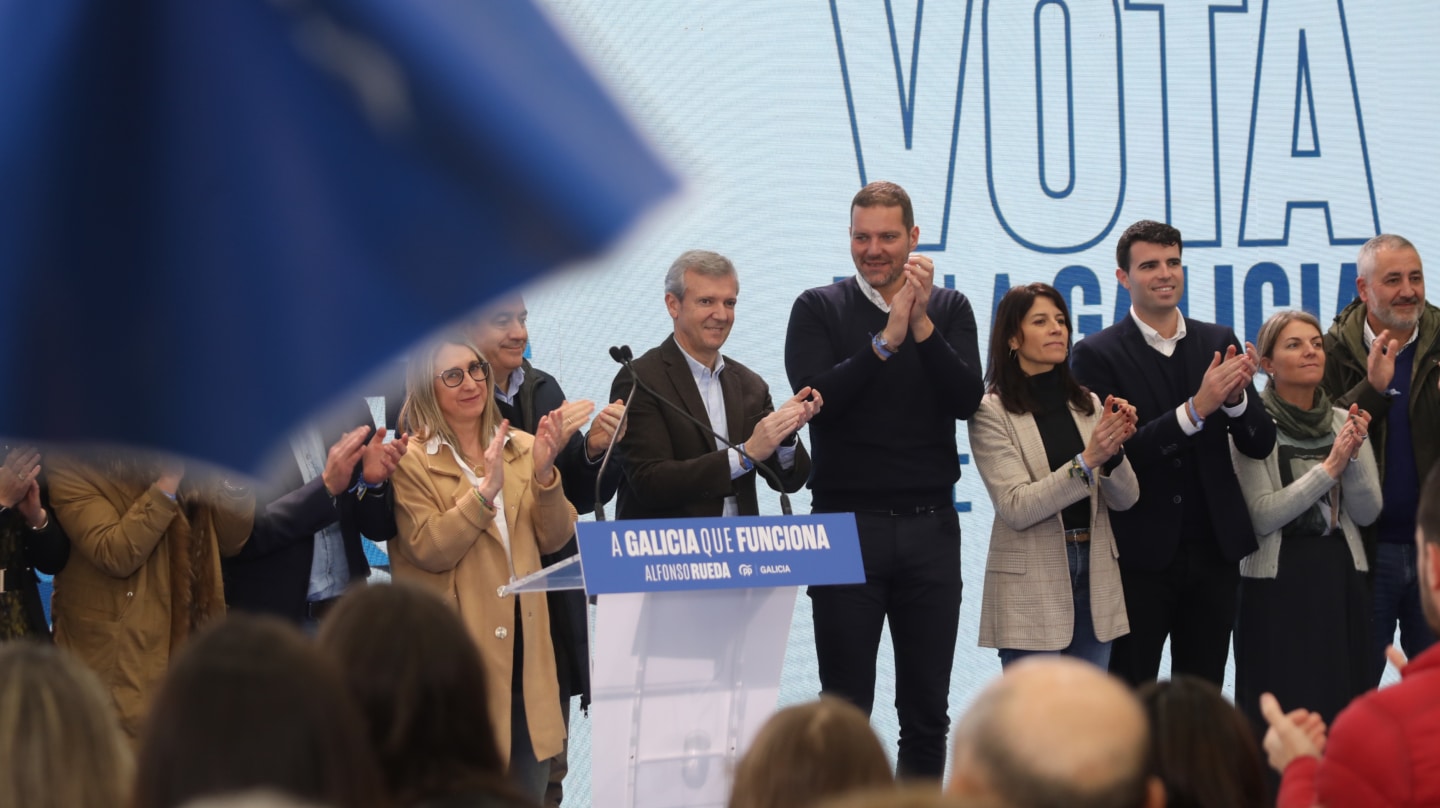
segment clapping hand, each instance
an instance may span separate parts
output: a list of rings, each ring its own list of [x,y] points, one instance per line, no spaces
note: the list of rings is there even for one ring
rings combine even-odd
[[[1393,381],[1396,359],[1401,346],[1398,340],[1391,339],[1389,329],[1382,331],[1373,341],[1367,357],[1367,380],[1375,391],[1383,393],[1389,389]]]
[[[611,435],[618,432],[614,439],[616,443],[624,437],[627,424],[621,421],[624,410],[624,403],[622,399],[617,400],[605,406],[596,416],[586,439],[587,457],[593,461],[598,459],[611,444]]]
[[[0,467],[0,506],[7,508],[14,507],[26,499],[30,488],[36,486],[36,480],[41,468],[41,454],[34,446],[22,446],[10,449]]]
[[[1246,351],[1240,352],[1233,344],[1228,346],[1224,355],[1217,351],[1202,379],[1201,387],[1194,396],[1194,406],[1200,418],[1206,418],[1223,405],[1234,406],[1239,404],[1242,393],[1252,380],[1258,366],[1257,354],[1253,344],[1246,342]]]
[[[1322,464],[1331,477],[1338,480],[1348,465],[1356,459],[1364,441],[1368,439],[1368,428],[1371,418],[1369,413],[1359,408],[1357,404],[1351,404],[1347,421],[1336,436],[1329,454]]]
[[[8,453],[0,470],[0,506],[17,508],[25,518],[30,527],[38,529],[43,527],[49,520],[40,502],[39,474],[41,470],[41,455],[34,446],[12,448]]]
[[[485,448],[482,459],[483,478],[477,490],[486,502],[493,502],[495,497],[502,488],[504,475],[503,450],[508,436],[509,420],[502,420],[489,444]],[[544,428],[544,422],[557,414],[552,413],[542,418],[541,428]],[[539,462],[537,457],[536,464],[538,468]],[[552,424],[550,430],[556,429]],[[553,465],[553,454],[551,460]]]
[[[388,430],[382,428],[377,430],[364,447],[362,473],[367,486],[377,486],[389,479],[398,465],[402,456],[406,453],[411,435],[407,432],[387,443],[383,442]]]
[[[1103,412],[1099,422],[1092,432],[1083,455],[1084,462],[1092,469],[1098,468],[1111,459],[1120,449],[1125,441],[1136,432],[1138,419],[1134,407],[1125,400],[1112,396],[1107,396],[1102,406]]]
[[[328,451],[326,464],[322,473],[323,484],[331,497],[340,497],[349,487],[355,465],[360,462],[366,448],[365,438],[371,427],[363,424],[345,433]]]
[[[540,419],[537,425],[532,451],[534,470],[534,479],[543,486],[548,486],[553,478],[554,470],[554,463],[560,449],[576,429],[565,426],[564,407],[555,410]],[[592,410],[593,404],[585,402]]]

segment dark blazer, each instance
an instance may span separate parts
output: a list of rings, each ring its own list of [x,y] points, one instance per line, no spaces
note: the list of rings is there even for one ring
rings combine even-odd
[[[584,430],[578,430],[559,451],[554,465],[561,471],[563,487],[567,498],[581,515],[593,512],[596,500],[596,483],[599,473],[599,464],[592,464],[587,459]],[[533,434],[541,417],[560,407],[567,398],[558,381],[551,375],[532,366],[528,360],[523,360],[524,379],[514,400],[519,413],[519,421],[511,421],[514,426]],[[608,502],[614,495],[620,480],[619,467],[612,462],[606,469],[605,479],[600,492],[601,502]],[[605,406],[607,402],[597,402],[597,411]]]
[[[1110,513],[1122,569],[1161,570],[1169,564],[1179,544],[1184,508],[1181,497],[1184,475],[1182,467],[1185,450],[1193,449],[1216,540],[1225,559],[1237,562],[1257,548],[1256,538],[1231,461],[1230,442],[1244,455],[1261,460],[1269,455],[1275,441],[1275,427],[1252,384],[1246,388],[1246,411],[1236,420],[1217,409],[1194,436],[1186,436],[1173,412],[1186,398],[1177,398],[1155,367],[1153,350],[1128,312],[1119,322],[1078,342],[1073,349],[1072,369],[1077,379],[1103,400],[1108,394],[1124,398],[1137,408],[1139,431],[1125,443],[1125,451],[1141,483],[1139,500],[1130,510]],[[1187,397],[1197,390],[1215,352],[1234,345],[1243,350],[1231,328],[1185,318],[1187,335],[1175,346],[1182,364]]]
[[[362,533],[373,541],[386,541],[396,535],[390,484],[367,491],[363,500],[348,492],[332,500],[320,477],[304,483],[298,463],[289,458],[280,474],[257,492],[254,531],[238,556],[222,559],[226,605],[235,610],[275,614],[300,624],[307,619],[306,601],[314,552],[314,533],[338,520],[352,583],[369,577],[370,571],[361,540]],[[374,422],[368,406],[351,408],[333,429],[322,428],[325,450],[346,430]],[[358,462],[349,480],[353,487],[362,469]]]
[[[618,493],[617,518],[630,519],[720,516],[727,496],[736,496],[740,515],[759,515],[753,470],[731,480],[729,450],[716,450],[716,439],[639,388],[630,403],[627,432],[616,447],[624,475]],[[673,335],[632,363],[642,381],[704,423],[709,420],[690,368]],[[756,424],[774,409],[767,385],[760,376],[727,356],[720,376],[730,440],[739,444],[751,435]],[[810,459],[803,445],[797,440],[793,466],[787,470],[781,467],[777,451],[768,458],[757,458],[776,473],[787,493],[802,488],[810,472]],[[628,395],[631,385],[629,372],[622,369],[612,384],[610,401]]]

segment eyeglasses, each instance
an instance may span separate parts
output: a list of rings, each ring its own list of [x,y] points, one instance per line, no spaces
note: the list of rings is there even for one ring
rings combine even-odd
[[[453,388],[458,387],[463,383],[464,375],[468,372],[471,379],[478,383],[484,383],[488,380],[489,364],[478,360],[471,363],[467,370],[462,371],[459,367],[449,369],[440,374],[435,375],[448,387]]]

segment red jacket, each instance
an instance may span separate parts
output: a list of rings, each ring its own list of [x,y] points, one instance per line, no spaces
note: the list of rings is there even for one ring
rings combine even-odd
[[[1301,757],[1294,760],[1285,771],[1276,808],[1310,808],[1317,805],[1333,808],[1356,806],[1407,806],[1440,805],[1440,644],[1415,657],[1402,671],[1402,682],[1361,696],[1339,714],[1329,734],[1323,758]]]

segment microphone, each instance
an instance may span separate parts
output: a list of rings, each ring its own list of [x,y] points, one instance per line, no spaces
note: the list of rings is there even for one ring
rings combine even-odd
[[[634,382],[622,408],[622,414],[603,455],[596,479],[594,515],[597,522],[606,521],[601,494],[605,473],[619,434],[623,429],[627,418],[630,405],[633,400],[638,380],[632,370],[631,375]],[[611,346],[609,352],[612,359],[627,366],[632,354],[630,346]]]
[[[700,420],[640,380],[631,363],[633,355],[628,345],[610,348],[611,357],[628,369],[632,379],[632,395],[637,385],[666,407],[679,414],[700,428],[709,435],[735,451],[749,461],[754,470],[766,479],[778,493],[783,515],[792,515],[791,503],[780,480],[773,470],[759,462],[743,448],[712,429],[709,424]],[[626,406],[628,412],[629,400]]]

